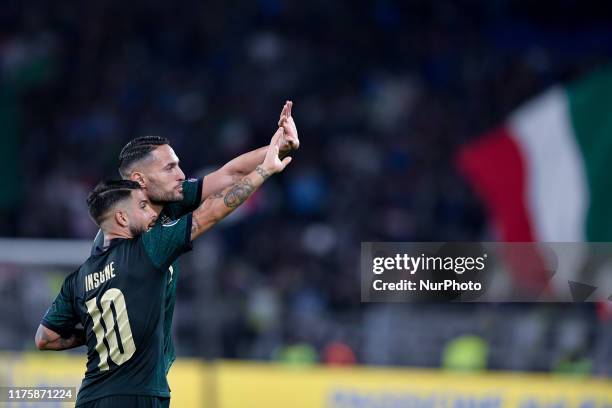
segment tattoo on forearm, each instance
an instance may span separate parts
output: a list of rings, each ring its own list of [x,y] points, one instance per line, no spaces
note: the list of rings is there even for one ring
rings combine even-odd
[[[192,235],[197,233],[199,229],[199,225],[198,221],[196,217],[192,217],[191,232]]]
[[[255,189],[252,183],[248,178],[244,178],[244,179],[238,182],[231,187],[229,191],[225,194],[224,201],[225,205],[230,208],[235,208],[239,206],[252,194]]]
[[[80,328],[75,328],[72,334],[69,338],[65,338],[59,337],[59,343],[60,349],[68,349],[81,346],[85,344],[86,340],[85,331]]]
[[[265,180],[270,177],[271,174],[267,171],[261,166],[257,166],[255,169],[256,172]]]
[[[64,350],[80,346],[85,344],[86,340],[84,331],[81,329],[76,329],[69,338],[64,338],[60,336],[55,337],[49,336],[46,332],[42,332],[41,337],[44,341],[46,345],[45,349],[52,350]]]
[[[69,338],[61,338],[61,336],[58,340],[60,349],[66,349],[74,347],[77,343],[77,339],[74,335]]]

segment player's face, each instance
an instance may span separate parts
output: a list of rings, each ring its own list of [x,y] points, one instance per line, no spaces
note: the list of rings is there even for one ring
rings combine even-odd
[[[131,192],[132,198],[129,202],[127,207],[128,221],[130,232],[133,237],[135,237],[151,229],[157,219],[157,214],[153,209],[149,200],[143,190],[135,190]]]
[[[179,201],[183,200],[183,190],[182,185],[185,179],[185,175],[179,166],[179,160],[172,148],[168,145],[163,145],[151,152],[152,159],[148,161],[143,171],[145,178],[145,185],[148,198],[154,203],[163,203]]]

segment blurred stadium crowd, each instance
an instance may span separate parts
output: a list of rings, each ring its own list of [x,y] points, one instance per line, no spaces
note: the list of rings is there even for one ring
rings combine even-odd
[[[85,195],[101,177],[115,177],[118,151],[132,137],[151,134],[169,137],[187,176],[203,175],[243,152],[268,143],[284,100],[292,99],[302,146],[289,170],[265,186],[248,204],[205,237],[183,263],[175,321],[178,354],[209,357],[332,361],[423,366],[452,365],[451,341],[463,335],[478,336],[465,348],[485,359],[482,366],[494,369],[546,370],[563,369],[609,376],[612,371],[611,322],[592,305],[394,305],[360,304],[359,255],[360,241],[407,241],[494,240],[480,205],[452,165],[456,147],[502,121],[517,105],[554,83],[573,78],[611,59],[612,27],[605,8],[574,9],[578,1],[557,1],[553,10],[539,2],[473,1],[404,2],[388,0],[339,2],[321,1],[185,1],[175,4],[154,0],[126,2],[106,0],[85,4],[52,3],[41,1],[8,2],[0,8],[0,181],[0,228],[2,236],[93,239],[96,229],[86,214]],[[0,265],[0,304],[3,311],[17,306],[35,323],[65,271],[45,274],[36,268],[18,273]],[[19,313],[1,316],[0,348],[31,349],[32,332]]]

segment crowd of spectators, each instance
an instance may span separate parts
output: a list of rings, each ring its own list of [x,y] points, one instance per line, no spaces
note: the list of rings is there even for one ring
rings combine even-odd
[[[0,227],[2,236],[91,239],[97,230],[86,214],[85,195],[103,177],[116,177],[117,154],[127,141],[142,134],[169,137],[188,176],[202,175],[243,152],[268,143],[285,99],[292,99],[302,147],[285,173],[273,179],[248,203],[197,245],[181,280],[177,316],[179,351],[211,357],[271,358],[280,355],[279,346],[305,343],[321,352],[330,341],[349,343],[359,362],[433,365],[441,360],[433,354],[423,360],[388,358],[372,350],[393,350],[394,326],[412,318],[410,313],[360,304],[358,259],[361,241],[464,241],[494,239],[477,199],[455,170],[453,159],[457,147],[499,123],[519,104],[554,83],[569,80],[608,61],[612,52],[612,29],[604,9],[580,7],[576,1],[559,1],[552,10],[539,2],[487,1],[279,1],[184,1],[171,4],[157,0],[56,3],[30,0],[5,4],[0,9],[0,181]],[[594,320],[583,329],[585,340],[571,349],[595,348],[598,323]],[[447,310],[433,308],[428,315],[442,329],[450,318]],[[376,328],[389,329],[389,341],[365,340],[363,334],[380,335]],[[542,328],[562,311],[541,314],[534,326]],[[487,317],[475,324],[482,335],[492,332]],[[551,364],[538,363],[525,369],[551,369]],[[465,307],[464,318],[483,315]],[[210,328],[193,329],[193,324],[208,322]],[[513,368],[500,357],[497,367]],[[191,318],[194,306],[203,311]]]

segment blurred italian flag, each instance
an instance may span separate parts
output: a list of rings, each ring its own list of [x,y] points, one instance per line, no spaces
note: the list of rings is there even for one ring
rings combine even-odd
[[[521,106],[500,126],[460,149],[457,156],[458,168],[483,202],[500,241],[509,242],[611,242],[612,236],[612,69],[608,68],[593,73],[565,86],[556,86]],[[546,261],[535,247],[531,252],[505,255],[515,281],[536,291],[551,290]],[[570,262],[576,266],[576,280],[582,279],[579,265],[584,265],[584,259],[560,259],[559,262]],[[594,286],[583,286],[592,291],[596,289],[596,283],[586,282]],[[576,285],[566,280],[563,284]],[[609,308],[612,302],[605,302]]]

